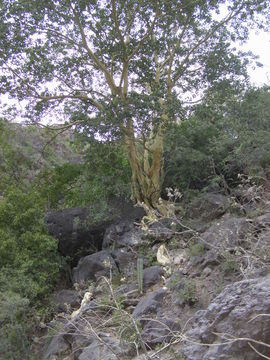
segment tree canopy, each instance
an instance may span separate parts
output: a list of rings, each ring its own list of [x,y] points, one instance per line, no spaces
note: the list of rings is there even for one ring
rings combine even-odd
[[[29,118],[38,121],[49,114],[76,125],[87,131],[89,137],[121,141],[125,146],[132,172],[132,192],[135,201],[157,206],[163,180],[163,143],[164,131],[169,124],[181,118],[184,104],[192,94],[196,98],[219,80],[243,82],[248,58],[233,48],[234,41],[245,41],[248,36],[248,28],[256,26],[263,27],[269,16],[269,0],[239,0],[235,1],[213,0],[172,1],[152,0],[65,0],[61,1],[15,0],[2,0],[0,7],[1,33],[0,37],[1,53],[1,93],[8,93],[19,100],[27,100],[26,112]]]

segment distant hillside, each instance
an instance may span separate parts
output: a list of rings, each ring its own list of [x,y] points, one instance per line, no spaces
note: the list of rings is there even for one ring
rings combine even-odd
[[[42,169],[46,167],[52,168],[65,163],[78,163],[82,161],[81,155],[75,151],[73,143],[74,133],[70,128],[57,136],[57,130],[50,130],[38,126],[17,124],[8,122],[0,119],[0,190],[4,189],[6,184],[12,181],[19,181],[23,178],[29,181],[33,180],[35,176]]]

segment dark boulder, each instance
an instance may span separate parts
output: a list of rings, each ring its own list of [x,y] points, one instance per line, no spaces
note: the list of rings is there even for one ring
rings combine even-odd
[[[270,227],[270,212],[268,212],[260,216],[255,219],[255,225],[256,225],[260,228],[265,228],[269,229]]]
[[[43,357],[44,360],[53,360],[58,358],[58,356],[62,356],[63,358],[70,353],[70,346],[68,342],[65,339],[63,334],[59,334],[54,336],[48,346]]]
[[[89,208],[76,207],[78,208],[70,208],[47,214],[44,221],[47,223],[49,234],[57,238],[59,242],[59,250],[62,255],[66,256],[75,257],[78,259],[85,250],[92,253],[99,250],[102,244],[103,234],[105,230],[104,228],[109,224],[108,220],[96,223],[90,220],[90,212]]]
[[[159,282],[161,279],[161,277],[164,273],[164,271],[162,267],[158,266],[151,266],[153,267],[146,268],[143,272],[143,288],[144,290]]]
[[[148,346],[153,347],[164,342],[166,342],[170,341],[176,332],[179,332],[181,328],[179,323],[175,322],[173,319],[167,318],[162,318],[160,319],[154,320],[154,319],[147,322],[142,331],[141,336],[143,340]]]
[[[134,225],[134,221],[128,220],[124,220],[114,224],[110,225],[106,230],[104,235],[102,247],[103,249],[112,248],[116,249],[123,248],[128,248],[132,247],[134,249],[138,247],[143,244],[144,240],[143,238],[143,234],[142,230],[138,227]]]
[[[148,236],[150,236],[151,237],[153,242],[161,242],[171,240],[175,232],[176,226],[175,220],[174,219],[165,217],[166,218],[159,219],[158,221],[154,222],[148,226],[148,231],[147,229]]]
[[[206,232],[202,234],[199,240],[206,248],[229,248],[241,245],[244,241],[245,237],[248,233],[250,229],[250,222],[245,218],[238,218],[231,215],[227,214],[218,221],[213,224]]]
[[[77,360],[101,360],[99,359],[106,360],[112,360],[125,359],[130,358],[131,346],[122,341],[119,340],[106,334],[99,335],[101,341],[95,339],[88,347],[84,348],[81,354]]]
[[[57,311],[62,312],[64,312],[70,309],[76,308],[76,307],[80,306],[80,297],[77,291],[70,289],[66,289],[56,292],[53,296],[53,301],[55,305]]]
[[[64,209],[60,211],[52,212],[46,214],[45,219],[48,228],[49,234],[57,238],[59,242],[59,250],[62,255],[69,256],[73,259],[73,264],[76,264],[80,257],[96,252],[102,249],[103,238],[107,227],[121,219],[132,223],[141,219],[144,214],[144,210],[138,207],[134,207],[133,204],[125,202],[119,199],[115,199],[104,204],[99,204],[89,207],[81,207]]]
[[[142,317],[148,314],[158,314],[162,309],[162,307],[164,299],[168,292],[166,289],[160,289],[158,290],[153,292],[142,298],[134,310],[132,314],[134,318],[144,318]]]
[[[205,193],[199,197],[194,200],[189,207],[187,211],[188,217],[195,219],[199,218],[206,221],[211,221],[222,216],[226,212],[230,206],[230,200],[225,196],[221,194],[211,193]]]
[[[73,283],[83,284],[89,281],[95,281],[101,276],[109,276],[110,271],[114,272],[116,271],[120,273],[133,262],[134,258],[133,253],[128,253],[122,250],[115,251],[103,250],[96,253],[92,254],[80,259],[79,263],[73,270]]]

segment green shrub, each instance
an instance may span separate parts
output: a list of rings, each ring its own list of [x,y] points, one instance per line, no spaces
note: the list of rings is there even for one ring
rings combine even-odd
[[[196,285],[195,281],[191,279],[192,280],[185,279],[183,286],[178,292],[178,294],[179,298],[182,303],[183,304],[187,304],[191,306],[195,304],[197,301],[197,292]]]
[[[21,295],[8,291],[10,292],[2,292],[0,296],[0,325],[1,323],[0,332],[0,354],[3,356],[2,359],[27,359],[29,355],[28,345],[29,346],[28,334],[31,328],[32,322],[29,321],[29,300],[20,296]]]
[[[228,252],[224,252],[223,257],[221,264],[221,267],[224,273],[228,275],[236,272],[239,272],[239,262],[236,257]]]
[[[0,317],[1,331],[0,354],[5,359],[27,359],[29,336],[33,330],[35,319],[39,310],[46,305],[46,300],[56,282],[59,271],[60,259],[57,253],[57,241],[48,235],[44,222],[43,204],[39,194],[34,191],[26,192],[12,188],[6,196],[0,201]]]
[[[190,257],[201,256],[205,253],[205,248],[203,244],[199,243],[194,243],[196,244],[191,244],[188,250],[188,254]]]
[[[164,187],[178,188],[184,193],[188,190],[227,190],[226,186],[233,187],[241,182],[237,174],[258,175],[262,178],[269,177],[270,171],[270,95],[268,87],[260,89],[250,89],[243,94],[239,93],[235,94],[229,91],[226,98],[220,97],[218,92],[209,93],[204,102],[194,108],[193,113],[179,125],[174,124],[167,132],[165,140],[165,180]]]

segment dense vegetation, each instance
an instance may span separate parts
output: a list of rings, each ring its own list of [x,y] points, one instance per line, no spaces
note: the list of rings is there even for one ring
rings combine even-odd
[[[22,353],[26,359],[29,354],[28,341],[34,325],[46,315],[47,299],[58,280],[63,261],[57,254],[57,241],[48,235],[44,222],[44,213],[50,209],[84,205],[99,201],[103,201],[116,196],[129,198],[131,194],[129,185],[130,173],[129,164],[121,144],[117,142],[90,141],[87,134],[73,132],[72,137],[70,131],[59,143],[47,142],[50,137],[44,129],[11,124],[1,120],[0,154],[1,188],[0,211],[0,264],[1,268],[0,283],[1,288],[0,307],[1,336],[0,351],[6,359],[19,359]],[[228,194],[242,181],[238,174],[249,176],[258,183],[263,184],[270,176],[270,97],[269,88],[241,90],[232,88],[224,92],[217,90],[209,92],[204,101],[190,110],[183,118],[181,123],[172,125],[167,131],[165,139],[165,166],[166,172],[163,191],[166,196],[165,187],[178,188],[188,199],[200,191],[215,191]],[[47,143],[46,152],[42,150]]]
[[[244,177],[263,185],[270,177],[270,88],[250,88],[245,65],[254,60],[251,54],[240,53],[232,45],[236,38],[243,41],[247,40],[249,27],[256,26],[263,28],[269,16],[269,0],[247,0],[227,1],[227,13],[220,14],[220,6],[224,6],[224,0],[192,1],[132,0],[124,1],[93,0],[52,1],[24,0],[3,0],[0,5],[0,36],[1,92],[27,103],[24,115],[39,125],[17,125],[13,107],[5,112],[6,118],[0,121],[0,355],[2,359],[31,359],[29,348],[33,328],[48,314],[50,294],[59,280],[65,260],[61,259],[57,251],[57,240],[48,235],[43,216],[47,211],[104,202],[114,196],[146,203],[149,207],[158,208],[160,196],[166,197],[166,188],[178,188],[187,200],[202,190],[230,194]],[[64,124],[50,128],[41,126],[38,121],[50,116],[60,119]],[[189,106],[195,98],[196,103],[198,90],[203,99],[197,105]]]
[[[56,281],[60,264],[59,257],[57,253],[57,241],[47,234],[43,218],[44,211],[39,194],[35,191],[29,191],[24,193],[21,189],[9,189],[7,196],[0,201],[0,264],[1,268],[0,283],[1,288],[0,303],[0,320],[1,324],[0,337],[0,352],[5,359],[22,357],[26,358],[28,349],[27,343],[37,320],[38,313],[46,303],[46,299]]]
[[[166,172],[165,185],[173,187],[180,187],[181,191],[192,190],[201,190],[205,188],[211,188],[223,192],[228,191],[230,187],[236,186],[239,181],[239,174],[254,176],[261,181],[269,176],[270,136],[270,100],[269,87],[260,89],[251,89],[241,93],[233,93],[227,89],[229,95],[224,96],[220,91],[211,92],[200,105],[196,106],[193,113],[179,125],[172,126],[166,138]]]
[[[26,102],[25,116],[37,122],[49,116],[65,119],[85,130],[93,137],[97,136],[121,142],[130,166],[131,178],[131,190],[134,201],[143,202],[150,208],[158,208],[164,177],[164,138],[166,129],[181,115],[184,106],[198,91],[203,94],[221,80],[231,83],[237,80],[243,83],[246,77],[246,65],[257,60],[249,53],[242,53],[235,45],[235,40],[244,42],[248,37],[250,29],[268,27],[269,9],[269,0],[217,0],[195,1],[131,0],[124,1],[104,0],[58,0],[41,2],[36,0],[3,0],[0,7],[0,45],[4,53],[0,61],[4,75],[0,77],[1,91]]]

